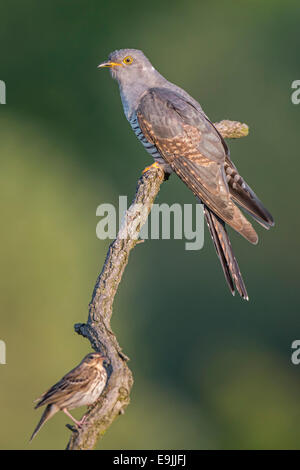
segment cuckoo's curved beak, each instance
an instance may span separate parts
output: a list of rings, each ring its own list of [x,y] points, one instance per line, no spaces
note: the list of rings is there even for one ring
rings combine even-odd
[[[114,62],[108,61],[107,62],[103,62],[100,64],[99,64],[97,68],[100,68],[109,67],[109,68],[117,66],[123,66],[121,65],[123,64]]]

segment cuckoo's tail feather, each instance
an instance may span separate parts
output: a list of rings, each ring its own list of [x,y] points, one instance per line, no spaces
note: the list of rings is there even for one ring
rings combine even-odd
[[[204,212],[210,233],[212,237],[227,283],[233,296],[235,293],[235,288],[243,299],[249,300],[248,294],[236,259],[234,255],[228,235],[225,227],[225,223],[206,206],[204,206]]]
[[[39,422],[31,436],[30,441],[32,441],[35,436],[43,425],[58,411],[59,411],[59,408],[57,406],[53,404],[49,404],[45,409]]]

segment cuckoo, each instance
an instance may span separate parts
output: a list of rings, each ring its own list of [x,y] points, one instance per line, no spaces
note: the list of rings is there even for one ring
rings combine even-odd
[[[248,300],[248,294],[238,264],[233,252],[225,224],[227,224],[253,244],[257,244],[258,236],[252,225],[238,207],[243,209],[266,229],[275,224],[271,215],[239,173],[231,159],[228,147],[223,138],[203,110],[199,103],[185,91],[163,77],[152,65],[142,51],[133,49],[121,49],[110,54],[108,60],[100,64],[98,68],[110,68],[112,77],[118,82],[125,115],[132,129],[145,148],[153,156],[156,166],[161,165],[166,175],[175,172],[203,204],[205,217],[228,285],[233,296],[236,288],[241,297]]]

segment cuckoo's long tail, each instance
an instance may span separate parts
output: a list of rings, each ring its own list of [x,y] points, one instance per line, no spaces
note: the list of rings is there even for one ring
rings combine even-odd
[[[243,299],[249,300],[248,294],[236,259],[234,255],[228,235],[225,227],[225,223],[206,206],[204,206],[204,212],[208,226],[211,235],[219,258],[224,272],[225,278],[233,296],[235,293],[235,288]]]

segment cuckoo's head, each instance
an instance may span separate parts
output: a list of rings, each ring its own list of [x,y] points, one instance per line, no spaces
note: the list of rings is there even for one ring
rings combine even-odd
[[[134,49],[121,49],[113,52],[109,55],[108,60],[100,64],[97,68],[110,68],[111,74],[120,84],[128,84],[137,81],[149,81],[152,75],[155,75],[156,71],[142,51]]]

